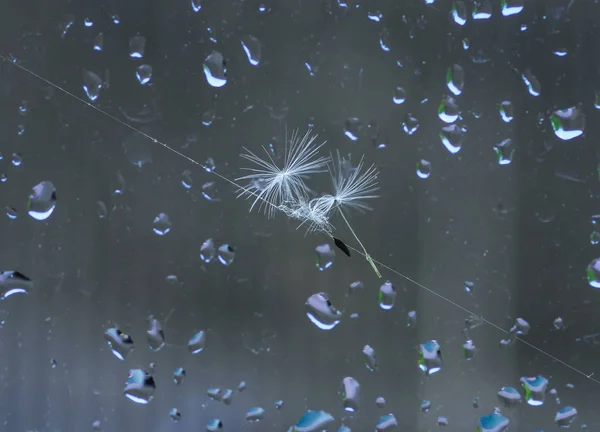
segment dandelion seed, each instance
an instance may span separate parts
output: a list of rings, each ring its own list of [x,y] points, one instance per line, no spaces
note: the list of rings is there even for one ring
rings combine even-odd
[[[259,211],[264,210],[268,217],[273,217],[275,212],[280,206],[289,203],[297,203],[301,200],[306,199],[308,195],[308,189],[304,181],[307,176],[323,171],[330,158],[319,156],[318,152],[325,143],[316,144],[317,135],[311,136],[310,128],[302,138],[295,129],[288,142],[287,138],[283,159],[283,166],[279,166],[269,151],[263,147],[267,157],[262,158],[246,148],[240,156],[256,165],[258,168],[243,168],[253,173],[236,179],[236,181],[243,180],[248,180],[252,182],[250,188],[243,188],[238,196],[254,197],[250,211],[258,204]],[[254,193],[249,193],[251,189]]]

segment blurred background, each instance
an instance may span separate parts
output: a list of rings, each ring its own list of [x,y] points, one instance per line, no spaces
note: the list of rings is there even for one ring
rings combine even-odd
[[[598,233],[594,226],[599,195],[597,136],[599,63],[598,2],[590,0],[322,1],[74,1],[6,0],[0,19],[0,194],[1,282],[0,429],[17,432],[219,430],[287,430],[312,409],[297,431],[352,429],[381,430],[396,422],[398,430],[503,431],[553,430],[565,424],[596,431],[600,424],[595,402],[600,386],[595,379],[600,343]],[[247,174],[248,162],[239,157],[243,146],[258,154],[263,146],[280,158],[291,131],[312,129],[325,154],[337,151],[356,166],[362,156],[379,169],[379,199],[369,201],[372,211],[348,213],[350,223],[383,272],[380,280],[360,255],[321,254],[315,248],[332,242],[325,234],[309,234],[281,214],[270,220],[250,207],[231,184],[146,137],[150,136],[231,180]],[[339,324],[326,331],[307,319],[307,298],[323,292],[343,314]],[[441,349],[441,371],[429,374],[418,369],[422,345],[435,340]],[[360,400],[354,413],[345,410],[343,378],[360,382]],[[378,300],[381,285],[389,279],[397,294],[392,308],[383,309]],[[522,376],[548,379],[536,400],[521,382]],[[309,186],[320,193],[332,191],[327,173],[310,177]],[[341,219],[335,217],[336,235],[355,248],[359,246]],[[365,344],[375,351],[377,369],[363,353]],[[133,348],[114,329],[130,336]]]

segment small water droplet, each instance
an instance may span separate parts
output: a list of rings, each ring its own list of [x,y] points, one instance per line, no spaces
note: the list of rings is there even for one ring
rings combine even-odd
[[[203,65],[203,68],[207,82],[213,87],[218,88],[225,86],[227,82],[227,71],[226,62],[223,56],[220,52],[215,51],[205,58]]]
[[[138,82],[142,85],[149,83],[152,77],[152,70],[153,72],[152,66],[145,64],[138,66],[136,70],[136,75]]]
[[[172,227],[172,224],[168,215],[164,213],[160,213],[153,219],[153,229],[154,233],[160,236],[164,236],[170,232]]]
[[[140,35],[137,35],[130,38],[129,43],[129,58],[139,59],[143,58],[145,52],[146,38]]]
[[[29,194],[27,208],[29,216],[39,221],[45,220],[49,218],[55,210],[57,197],[56,196],[56,190],[53,184],[49,181],[43,181],[33,187],[31,193]]]

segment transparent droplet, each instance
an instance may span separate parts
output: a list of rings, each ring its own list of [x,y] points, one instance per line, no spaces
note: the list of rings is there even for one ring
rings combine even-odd
[[[181,185],[186,189],[191,189],[193,184],[191,171],[187,168],[182,174],[182,176]]]
[[[96,51],[101,52],[103,49],[104,36],[103,33],[99,33],[93,40],[93,50]]]
[[[379,41],[380,47],[384,52],[390,52],[390,34],[388,29],[384,27],[380,32],[380,37]]]
[[[327,244],[323,244],[315,247],[316,257],[316,267],[320,270],[318,271],[323,271],[329,268],[334,264],[335,260],[335,252],[331,245]]]
[[[375,402],[377,407],[380,408],[384,408],[386,404],[386,402],[385,398],[380,396],[381,397],[377,397]]]
[[[147,331],[147,338],[150,350],[154,351],[158,351],[164,347],[165,343],[165,337],[160,323],[157,319],[151,318],[150,321],[150,325]]]
[[[169,415],[170,419],[174,422],[178,422],[182,417],[181,412],[176,408],[172,408],[171,410],[170,408]]]
[[[213,87],[218,88],[223,87],[227,82],[227,71],[226,62],[223,56],[220,52],[215,51],[206,58],[203,64],[203,68],[207,82]]]
[[[156,387],[152,374],[142,369],[133,369],[129,371],[128,378],[125,385],[124,393],[127,398],[138,404],[148,404],[153,398]]]
[[[359,139],[361,128],[362,130],[363,125],[359,118],[353,117],[349,117],[351,118],[347,118],[345,122],[344,133],[351,141],[356,141]]]
[[[541,94],[541,85],[538,79],[534,76],[532,72],[528,68],[522,75],[522,79],[526,86],[530,95],[537,97]]]
[[[324,411],[316,411],[308,410],[300,419],[292,429],[295,432],[318,432],[327,429],[330,423],[331,423],[335,420],[332,415]]]
[[[439,416],[437,420],[438,427],[439,426],[448,426],[448,421],[447,417],[443,416]]]
[[[548,384],[548,380],[544,377],[540,376],[534,377],[521,377],[520,381],[525,393],[525,399],[528,404],[532,406],[540,406],[544,404],[545,395]]]
[[[412,328],[416,327],[417,323],[417,312],[413,310],[414,311],[409,311],[407,315],[407,327],[411,327]]]
[[[207,391],[207,395],[212,399],[217,401],[221,401],[222,397],[222,390],[219,388],[209,388]]]
[[[505,123],[510,123],[514,118],[514,108],[511,102],[507,101],[504,101],[499,104],[499,112],[502,119]]]
[[[97,201],[97,215],[99,219],[104,219],[106,218],[108,214],[108,210],[106,204],[102,201]]]
[[[434,340],[430,341],[420,345],[419,368],[428,375],[432,375],[440,371],[442,367],[443,362],[442,358],[440,345]]]
[[[509,16],[514,15],[519,13],[523,10],[524,6],[524,0],[501,0],[501,11],[503,16]]]
[[[191,0],[191,5],[193,12],[199,12],[202,8],[202,0]]]
[[[458,119],[459,113],[459,108],[455,100],[451,97],[445,96],[442,100],[438,108],[438,117],[446,123],[454,123]]]
[[[119,15],[115,14],[114,14],[110,16],[112,17],[111,18],[113,22],[113,23],[118,25],[120,23],[120,19]]]
[[[1,295],[0,300],[4,300],[9,297],[20,294],[28,294],[33,287],[33,283],[31,279],[17,271],[8,270],[0,272],[0,291]]]
[[[104,337],[108,344],[108,345],[112,352],[118,359],[123,360],[130,354],[134,347],[134,343],[131,337],[127,334],[122,331],[118,328],[109,328],[104,333]]]
[[[305,303],[307,310],[307,316],[312,323],[322,330],[331,330],[341,321],[342,313],[333,306],[326,293],[318,293],[310,296]]]
[[[168,215],[164,213],[160,213],[153,219],[153,229],[154,233],[160,236],[164,236],[170,232],[172,227],[172,224]]]
[[[226,404],[226,405],[230,405],[232,402],[233,394],[233,390],[229,389],[226,389],[223,394],[222,397],[222,402]]]
[[[556,317],[553,322],[553,326],[555,330],[560,330],[564,328],[564,321],[562,317]]]
[[[84,26],[87,27],[91,27],[93,26],[93,22],[91,18],[87,17],[84,20]]]
[[[421,412],[428,412],[431,408],[431,402],[428,400],[422,400],[420,408]]]
[[[378,299],[379,301],[379,305],[381,309],[388,310],[392,309],[395,303],[397,295],[395,288],[390,281],[387,281],[380,286]]]
[[[465,281],[464,284],[464,288],[467,293],[472,293],[474,289],[474,283],[471,281]]]
[[[16,209],[12,207],[7,206],[5,209],[6,214],[9,219],[13,220],[17,219],[18,215],[18,213]]]
[[[101,422],[99,420],[95,420],[92,424],[92,429],[95,431],[100,431],[101,429]]]
[[[240,392],[245,390],[247,386],[247,383],[245,381],[241,381],[238,386],[238,391],[240,391]]]
[[[216,168],[216,164],[213,158],[212,157],[208,157],[205,162],[204,164],[204,168],[206,172],[213,172]]]
[[[179,367],[174,370],[173,375],[173,380],[176,385],[181,385],[183,382],[185,378],[186,374],[185,369],[181,367]]]
[[[472,401],[472,405],[475,409],[479,408],[479,399],[478,397],[474,397]]]
[[[574,407],[566,406],[557,411],[554,418],[554,422],[561,428],[568,428],[577,416],[578,412]]]
[[[520,394],[515,388],[511,387],[502,387],[498,394],[497,393],[498,398],[503,405],[507,407],[511,407],[520,404],[522,399]]]
[[[204,350],[206,341],[206,335],[205,331],[199,331],[191,337],[188,343],[188,350],[193,354],[198,354]]]
[[[206,428],[207,432],[215,432],[219,431],[223,429],[223,424],[221,420],[217,418],[211,420],[207,423]]]
[[[448,89],[456,96],[458,96],[462,93],[464,85],[465,76],[464,71],[462,67],[456,64],[455,64],[448,68],[446,76],[446,81]]]
[[[246,415],[246,420],[252,422],[258,422],[264,418],[265,411],[263,408],[259,407],[253,407],[248,410],[248,411]]]
[[[204,126],[211,126],[215,118],[215,110],[211,109],[203,113],[202,118],[201,116],[201,121]]]
[[[398,105],[402,104],[405,102],[406,98],[406,94],[405,90],[401,87],[397,86],[394,92],[393,98],[393,102]]]
[[[452,8],[452,15],[453,21],[457,24],[461,26],[465,26],[467,19],[467,10],[464,1],[460,0],[454,0]]]
[[[136,70],[136,75],[138,82],[142,85],[149,83],[152,77],[152,66],[145,64],[138,66]]]
[[[480,417],[479,421],[478,430],[480,432],[504,432],[508,431],[510,423],[509,419],[503,416],[496,410],[489,415]]]
[[[450,153],[455,154],[461,150],[462,146],[463,133],[460,127],[455,124],[454,124],[443,127],[440,133],[440,138],[442,142],[446,148]]]
[[[499,143],[494,146],[494,150],[497,155],[498,165],[507,165],[511,163],[513,158],[514,152],[514,147],[512,139],[508,138]]]
[[[474,3],[473,8],[472,17],[476,20],[483,20],[490,19],[492,15],[492,4],[490,0],[478,0]]]
[[[103,80],[95,73],[91,71],[85,70],[83,72],[83,89],[86,95],[91,102],[96,101],[103,86]]]
[[[145,52],[146,38],[140,35],[137,35],[130,38],[129,43],[129,58],[139,59],[143,58]]]
[[[600,289],[600,258],[596,258],[588,265],[586,273],[587,279],[590,286],[594,288]]]
[[[209,181],[211,182],[207,182],[202,185],[202,196],[209,201],[217,202],[220,201],[220,197],[219,190],[215,181]]]
[[[213,260],[216,253],[216,247],[214,242],[211,237],[203,242],[200,248],[200,259],[207,263],[209,263]]]
[[[476,351],[476,347],[473,343],[472,340],[468,340],[463,343],[462,349],[463,357],[466,360],[470,360],[473,358]]]
[[[253,66],[259,65],[262,57],[262,43],[255,37],[251,35],[247,35],[241,38],[241,43],[242,47],[247,57],[249,63]]]
[[[351,377],[345,377],[342,381],[342,396],[343,400],[342,402],[344,410],[351,412],[359,411],[358,410],[360,407],[360,384],[355,378]]]
[[[27,100],[24,100],[19,104],[18,109],[19,114],[24,116],[28,114],[29,112],[29,105]]]
[[[29,216],[39,221],[48,219],[52,214],[55,209],[57,197],[55,188],[52,182],[48,181],[43,181],[33,187],[29,195],[28,200],[27,209]]]
[[[284,403],[284,401],[282,400],[276,400],[274,404],[276,409],[281,409],[283,407]]]
[[[233,247],[228,244],[223,244],[218,248],[217,255],[218,259],[221,264],[225,266],[228,266],[232,264],[235,258],[235,251]]]
[[[384,415],[380,417],[376,425],[376,432],[389,431],[396,428],[398,424],[398,423],[394,415],[394,414],[389,413],[391,414]]]
[[[515,333],[518,335],[527,335],[530,329],[530,325],[525,319],[518,317],[520,318],[516,318],[515,323],[511,329],[510,330],[511,333]]]
[[[550,121],[556,136],[563,140],[570,140],[580,136],[584,133],[585,125],[585,115],[581,109],[577,107],[571,107],[566,109],[554,111],[550,118]]]
[[[378,368],[378,363],[376,357],[375,350],[369,345],[365,345],[362,351],[363,354],[365,358],[365,364],[368,370],[372,371],[373,372],[377,370]]]
[[[408,134],[409,135],[413,135],[418,129],[420,125],[418,119],[415,118],[411,113],[407,113],[404,118],[403,124],[402,125],[404,132]]]

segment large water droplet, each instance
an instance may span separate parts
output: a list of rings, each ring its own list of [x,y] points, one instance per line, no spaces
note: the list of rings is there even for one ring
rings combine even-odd
[[[223,244],[218,248],[217,255],[219,262],[225,266],[228,266],[232,264],[235,258],[235,251],[233,247],[228,244]]]
[[[431,173],[431,164],[428,160],[421,159],[417,164],[417,176],[420,178],[425,179],[429,177]]]
[[[300,419],[292,429],[293,432],[314,432],[321,431],[327,429],[328,425],[335,420],[332,415],[324,411],[316,411],[308,410]]]
[[[544,404],[545,397],[546,391],[548,385],[548,381],[545,377],[539,376],[534,377],[521,377],[520,381],[523,388],[525,392],[525,399],[528,404],[532,406],[540,406]]]
[[[130,354],[134,347],[134,343],[131,337],[127,334],[122,331],[118,328],[109,328],[104,333],[104,337],[108,344],[112,352],[118,359],[123,360]]]
[[[152,77],[152,70],[153,72],[152,66],[145,64],[144,65],[140,65],[136,70],[136,76],[138,80],[138,82],[142,85],[149,83]]]
[[[577,107],[570,107],[570,108],[554,111],[550,118],[550,121],[556,136],[563,140],[570,140],[580,136],[584,133],[585,125],[585,115],[581,109]]]
[[[55,209],[57,197],[56,194],[56,190],[52,182],[48,181],[43,181],[33,187],[29,197],[27,206],[28,214],[33,218],[40,221],[48,219],[52,214]]]
[[[499,104],[499,112],[502,119],[505,123],[510,123],[514,118],[514,108],[511,102],[509,101],[504,101]]]
[[[440,371],[443,363],[442,358],[440,346],[434,339],[430,341],[420,345],[419,368],[428,375],[432,375]]]
[[[145,52],[146,38],[140,35],[137,35],[130,38],[129,43],[129,47],[130,51],[129,54],[130,58],[139,59],[143,58]]]
[[[390,413],[390,414],[385,415],[381,416],[376,425],[376,430],[377,432],[384,431],[388,431],[395,428],[398,424],[398,423],[394,415]]]
[[[397,294],[394,287],[390,281],[387,281],[380,286],[378,299],[379,303],[381,309],[388,310],[392,309],[395,303]]]
[[[164,236],[170,232],[172,227],[172,224],[168,215],[164,213],[160,213],[153,219],[153,229],[154,233],[160,236]]]
[[[305,304],[307,308],[307,316],[314,325],[323,330],[332,330],[340,321],[343,313],[339,311],[333,306],[326,293],[318,293],[310,296],[307,300]]]
[[[507,165],[511,163],[513,158],[514,152],[514,147],[512,139],[508,138],[510,139],[506,139],[494,146],[494,150],[497,155],[498,165]]]
[[[95,73],[91,71],[85,70],[83,72],[83,89],[86,95],[91,102],[95,101],[98,99],[100,91],[103,86],[103,82],[101,78]]]
[[[321,271],[325,271],[323,270],[330,268],[334,264],[335,260],[335,252],[331,245],[327,244],[323,244],[315,247],[316,257],[316,267]]]
[[[463,134],[461,128],[455,124],[443,127],[440,133],[440,138],[442,142],[446,148],[450,153],[455,154],[461,150],[462,146],[462,136]]]
[[[173,380],[176,385],[178,385],[182,384],[185,378],[186,374],[185,369],[181,367],[179,367],[174,370],[173,375]]]
[[[506,407],[512,407],[521,403],[521,396],[519,392],[515,388],[511,387],[502,387],[500,391],[499,391],[497,395],[500,402]]]
[[[465,76],[464,71],[462,67],[456,64],[455,64],[448,68],[446,76],[446,81],[448,89],[456,96],[458,96],[462,93],[464,85]]]
[[[399,86],[395,89],[393,97],[393,102],[398,105],[402,104],[405,102],[406,98],[406,93],[404,89]]]
[[[216,51],[207,56],[203,64],[203,68],[207,82],[213,87],[218,88],[223,87],[227,82],[227,73],[226,62],[223,56],[220,52]]]
[[[1,295],[0,300],[3,300],[11,296],[19,294],[28,294],[33,287],[33,281],[18,271],[7,270],[0,272],[0,293]]]
[[[486,416],[482,416],[479,420],[478,431],[483,432],[503,432],[507,431],[510,423],[509,419],[503,416],[498,412],[495,411],[490,414]]]
[[[142,369],[131,369],[129,373],[124,389],[124,393],[127,398],[138,404],[147,404],[152,400],[156,386],[152,374]]]
[[[216,432],[222,430],[223,426],[223,424],[221,420],[217,418],[211,420],[207,423],[206,428],[207,432]]]
[[[209,238],[203,242],[200,248],[200,257],[204,262],[209,263],[213,260],[216,253],[216,248],[213,239]]]
[[[355,378],[351,377],[346,377],[342,380],[343,394],[343,406],[346,411],[355,412],[360,408],[360,384]]]
[[[557,411],[554,418],[554,422],[561,428],[568,428],[577,416],[578,412],[574,407],[566,406]]]
[[[150,325],[147,331],[147,337],[149,348],[153,351],[158,351],[164,347],[165,343],[165,337],[160,323],[157,319],[151,318],[150,321]]]
[[[365,345],[362,351],[363,354],[365,358],[365,364],[367,368],[368,369],[373,372],[377,370],[378,368],[378,364],[376,356],[375,351],[370,345]]]
[[[205,331],[199,331],[191,337],[188,343],[188,350],[193,354],[197,354],[203,351],[205,347],[206,341],[206,335]]]
[[[453,97],[445,96],[442,100],[438,108],[438,117],[443,121],[447,123],[454,123],[458,119],[459,113],[459,108]]]
[[[202,0],[191,0],[191,5],[193,12],[199,12],[202,8]]]
[[[519,13],[523,10],[524,6],[524,0],[501,0],[501,10],[503,16],[509,16],[514,15]]]
[[[259,407],[253,407],[248,410],[248,411],[246,415],[246,420],[252,422],[257,422],[263,419],[264,417],[265,411],[263,408]]]

